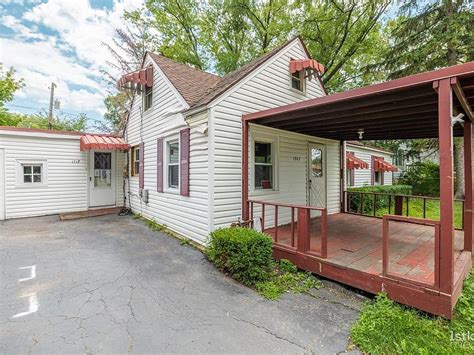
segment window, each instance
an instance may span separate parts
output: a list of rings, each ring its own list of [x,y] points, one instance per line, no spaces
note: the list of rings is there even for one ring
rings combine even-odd
[[[179,141],[177,140],[167,141],[167,186],[170,188],[178,188],[179,186]]]
[[[383,185],[383,171],[375,171],[374,174],[374,184],[377,185]]]
[[[22,164],[23,183],[27,184],[42,183],[43,178],[42,175],[42,164]]]
[[[139,175],[140,169],[140,151],[139,146],[133,146],[131,150],[131,163],[132,161],[131,170],[131,176],[134,176]]]
[[[304,71],[298,71],[291,74],[291,86],[292,88],[302,92],[304,92]]]
[[[273,189],[273,170],[272,147],[272,143],[264,142],[260,142],[256,141],[254,145],[254,187],[257,189]]]
[[[145,86],[143,99],[144,101],[144,111],[147,111],[150,107],[151,109],[153,98],[153,88],[151,85],[150,87],[146,85]]]
[[[346,185],[349,186],[353,186],[354,177],[355,171],[354,169],[346,169]]]

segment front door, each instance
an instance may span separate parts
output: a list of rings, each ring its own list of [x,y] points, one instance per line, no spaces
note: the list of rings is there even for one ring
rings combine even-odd
[[[89,203],[90,207],[107,206],[115,205],[116,202],[115,197],[116,196],[115,189],[115,152],[105,152],[90,150],[89,177],[89,186],[90,192]]]
[[[321,144],[309,144],[309,175],[308,180],[309,194],[309,205],[317,207],[326,207],[326,173],[325,150],[325,146]],[[313,211],[311,216],[317,216],[321,214],[317,211]]]

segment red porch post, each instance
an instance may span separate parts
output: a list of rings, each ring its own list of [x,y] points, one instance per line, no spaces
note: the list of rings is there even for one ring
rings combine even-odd
[[[465,202],[464,209],[465,207],[464,216],[464,250],[473,252],[473,228],[474,222],[473,199],[473,175],[472,148],[473,150],[472,141],[472,123],[467,120],[464,124],[464,153],[465,165],[464,169],[465,179]]]
[[[439,144],[440,166],[440,254],[439,266],[440,270],[440,291],[448,294],[452,294],[453,282],[453,258],[454,248],[453,207],[454,200],[453,179],[453,145],[451,117],[452,117],[452,91],[449,78],[439,80],[438,85],[438,124]]]
[[[249,146],[249,125],[248,121],[244,120],[242,122],[242,167],[241,171],[242,177],[242,219],[247,222],[250,218],[249,213],[248,199],[249,195],[249,184],[248,180],[249,158],[248,154]]]
[[[340,140],[340,173],[341,171],[340,180],[340,197],[341,205],[340,212],[346,212],[346,203],[345,196],[346,184],[345,180],[346,176],[346,160],[345,145],[345,141]]]

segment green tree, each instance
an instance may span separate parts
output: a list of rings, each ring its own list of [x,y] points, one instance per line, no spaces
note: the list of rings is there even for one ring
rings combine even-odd
[[[472,2],[468,0],[442,0],[420,1],[411,0],[405,3],[400,9],[399,17],[392,21],[388,25],[391,46],[387,49],[383,55],[384,60],[376,67],[382,72],[387,74],[387,79],[393,79],[426,71],[433,70],[474,60],[474,12],[472,8]],[[456,196],[460,198],[464,197],[464,185],[463,144],[462,139],[456,138],[454,142],[456,182]]]
[[[382,31],[381,17],[386,11],[391,2],[390,0],[374,0],[366,1],[352,0],[346,1],[336,0],[316,2],[309,0],[298,0],[295,5],[300,9],[300,19],[302,19],[301,34],[306,41],[313,57],[324,65],[326,70],[322,77],[326,87],[331,92],[340,91],[358,86],[371,84],[383,79],[383,73],[366,70],[365,68],[379,61],[383,50],[388,44]]]
[[[49,120],[46,112],[40,112],[36,114],[24,114],[7,112],[4,116],[0,115],[0,125],[5,125],[26,128],[48,129]],[[59,114],[54,118],[52,125],[52,129],[56,130],[75,131],[85,131],[88,119],[86,115],[82,114],[72,116],[67,114]]]
[[[0,125],[14,125],[15,121],[8,119],[8,110],[5,108],[5,104],[13,100],[14,94],[19,89],[24,85],[22,79],[15,79],[15,72],[13,68],[8,69],[10,70],[4,71],[3,68],[2,63],[0,63]]]

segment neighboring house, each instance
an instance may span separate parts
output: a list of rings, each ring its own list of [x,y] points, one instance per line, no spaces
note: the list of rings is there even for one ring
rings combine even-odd
[[[377,147],[370,146],[358,141],[348,141],[346,144],[346,175],[345,179],[346,187],[360,187],[372,185],[392,185],[393,181],[393,175],[398,169],[393,165],[393,153],[387,151]]]
[[[98,135],[64,131],[55,131],[10,127],[0,127],[0,220],[14,218],[37,216],[80,211],[107,206],[123,206],[124,198],[124,180],[123,175],[126,164],[126,152],[128,146],[123,139],[107,135]]]
[[[394,156],[394,165],[397,165],[398,171],[394,173],[394,179],[400,178],[405,172],[409,170],[414,166],[421,162],[429,161],[434,163],[439,164],[439,154],[438,150],[423,151],[416,157],[407,157],[407,150],[406,145],[402,144],[397,152]]]
[[[237,221],[242,216],[242,178],[241,173],[242,115],[326,95],[317,71],[322,69],[318,63],[309,59],[309,54],[300,38],[295,38],[262,57],[221,78],[175,62],[160,55],[147,53],[144,59],[142,70],[124,76],[120,82],[122,86],[140,87],[143,93],[135,95],[125,133],[126,140],[132,146],[131,155],[130,202],[134,211],[202,244],[205,242],[210,231]],[[331,213],[340,212],[339,172],[340,142],[255,127],[251,131],[251,150],[252,162],[251,175],[252,195],[261,199],[278,199],[293,203],[326,205]],[[322,154],[329,163],[323,168],[319,167],[322,176],[314,181],[312,194],[308,184],[308,154]]]

